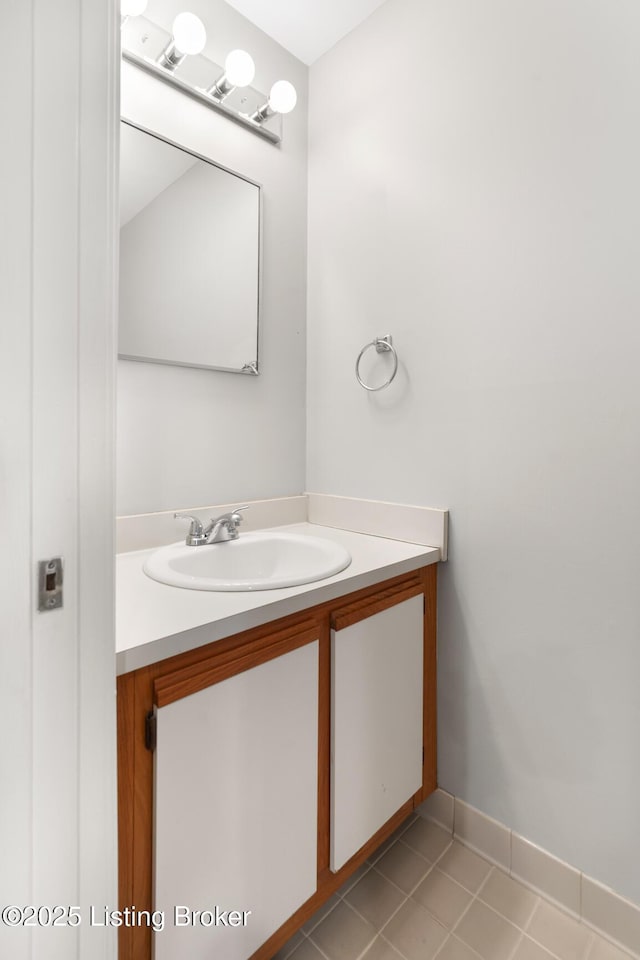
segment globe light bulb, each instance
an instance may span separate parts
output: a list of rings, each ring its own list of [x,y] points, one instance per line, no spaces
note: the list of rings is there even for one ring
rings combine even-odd
[[[121,0],[121,15],[124,17],[135,17],[141,15],[145,10],[149,0]]]
[[[203,50],[206,42],[206,31],[202,22],[196,15],[189,12],[184,12],[177,15],[173,23],[172,29],[175,46],[182,54],[197,55]]]
[[[273,84],[271,89],[268,103],[272,110],[278,113],[285,114],[291,112],[295,107],[297,100],[297,94],[295,88],[289,81],[284,80],[280,80]]]
[[[225,72],[227,80],[232,87],[244,87],[249,85],[253,81],[255,73],[255,65],[251,56],[245,50],[237,49],[230,52],[226,58],[225,63]]]

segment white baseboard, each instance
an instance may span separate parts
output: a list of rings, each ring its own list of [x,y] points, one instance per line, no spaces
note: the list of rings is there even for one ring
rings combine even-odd
[[[415,812],[437,823],[461,842],[495,864],[514,878],[575,917],[623,949],[640,958],[640,907],[585,874],[522,837],[504,825],[443,790],[437,789]]]

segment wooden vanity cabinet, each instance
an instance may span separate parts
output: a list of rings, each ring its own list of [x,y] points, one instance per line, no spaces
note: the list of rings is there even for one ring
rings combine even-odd
[[[200,960],[217,954],[231,960],[268,960],[436,786],[436,564],[118,677],[119,906],[165,910],[165,929],[156,935],[146,926],[120,927],[119,960],[170,960],[178,955]],[[195,909],[251,910],[251,916],[234,928],[174,927],[174,908],[181,905]]]

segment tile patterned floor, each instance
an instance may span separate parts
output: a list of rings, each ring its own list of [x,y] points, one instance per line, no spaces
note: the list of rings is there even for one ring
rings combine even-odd
[[[289,942],[273,960],[461,960],[630,960],[629,956],[456,841],[440,827],[419,817],[411,817]]]

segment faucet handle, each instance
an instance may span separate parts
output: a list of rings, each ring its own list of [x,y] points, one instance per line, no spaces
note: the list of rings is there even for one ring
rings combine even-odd
[[[238,527],[242,522],[244,518],[240,511],[248,509],[248,505],[240,507],[237,507],[217,517],[212,519],[203,531],[204,541],[209,544],[238,539]]]
[[[218,517],[212,519],[211,523],[227,522],[231,522],[236,524],[240,523],[244,519],[240,511],[248,509],[248,505],[236,507]]]
[[[196,546],[205,543],[207,538],[205,534],[203,525],[199,518],[189,514],[179,513],[174,513],[174,519],[185,519],[190,521],[190,527],[186,537],[186,545],[191,546]]]

